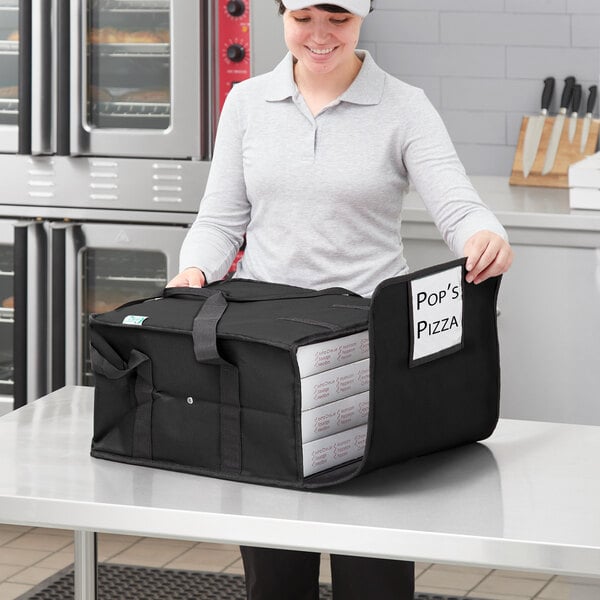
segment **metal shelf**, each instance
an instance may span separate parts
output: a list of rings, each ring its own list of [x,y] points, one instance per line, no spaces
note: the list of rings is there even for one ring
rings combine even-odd
[[[102,4],[100,11],[104,12],[170,12],[170,0],[105,0]]]
[[[168,58],[170,55],[170,43],[138,43],[132,42],[130,43],[108,43],[90,44],[88,47],[88,52],[101,57],[122,58]]]
[[[125,102],[101,102],[92,105],[92,114],[103,117],[114,117],[145,118],[160,117],[162,118],[170,116],[170,103]]]
[[[5,323],[13,323],[14,321],[14,309],[12,308],[7,308],[1,307],[0,310],[0,322]]]
[[[128,283],[158,283],[164,286],[166,283],[165,277],[142,277],[120,276],[112,276],[96,276],[95,281],[125,282]]]
[[[0,55],[11,55],[18,56],[19,52],[19,41],[0,40]]]
[[[13,116],[18,115],[19,107],[19,101],[16,99],[4,99],[0,98],[0,115],[8,115]],[[0,272],[0,275],[6,274]]]

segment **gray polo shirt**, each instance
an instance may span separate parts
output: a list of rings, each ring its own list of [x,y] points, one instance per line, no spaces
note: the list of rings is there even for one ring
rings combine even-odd
[[[467,238],[485,228],[506,237],[504,229],[481,200],[468,179],[439,116],[422,91],[396,79],[380,69],[366,51],[356,51],[364,63],[357,77],[345,93],[313,117],[293,81],[293,62],[290,54],[271,72],[240,83],[229,93],[220,120],[209,177],[196,221],[190,229],[181,250],[180,268],[200,267],[210,283],[224,277],[246,233],[247,247],[236,276],[320,289],[331,286],[342,286],[369,296],[380,281],[407,272],[400,231],[402,200],[411,179],[449,247],[460,257]]]

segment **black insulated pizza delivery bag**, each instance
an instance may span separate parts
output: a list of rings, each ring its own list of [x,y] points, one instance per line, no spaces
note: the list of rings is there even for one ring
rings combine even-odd
[[[381,282],[370,300],[339,288],[315,291],[291,286],[237,279],[197,288],[167,288],[160,297],[130,302],[110,312],[90,315],[90,358],[95,380],[94,430],[91,453],[95,457],[141,465],[255,483],[306,489],[336,484],[379,467],[486,438],[492,433],[498,420],[500,381],[496,310],[499,276],[477,285],[465,283],[465,259],[461,259]]]

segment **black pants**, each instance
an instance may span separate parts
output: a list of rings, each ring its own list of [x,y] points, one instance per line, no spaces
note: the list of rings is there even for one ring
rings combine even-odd
[[[320,553],[267,549],[251,547],[240,547],[245,571],[247,595],[248,600],[319,600],[319,586],[318,582],[320,561]],[[332,588],[334,600],[414,600],[414,562],[331,555]]]

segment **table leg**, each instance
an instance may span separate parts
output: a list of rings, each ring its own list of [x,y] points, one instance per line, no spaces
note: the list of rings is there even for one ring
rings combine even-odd
[[[95,532],[83,531],[74,531],[74,568],[75,600],[97,600],[97,535]]]

